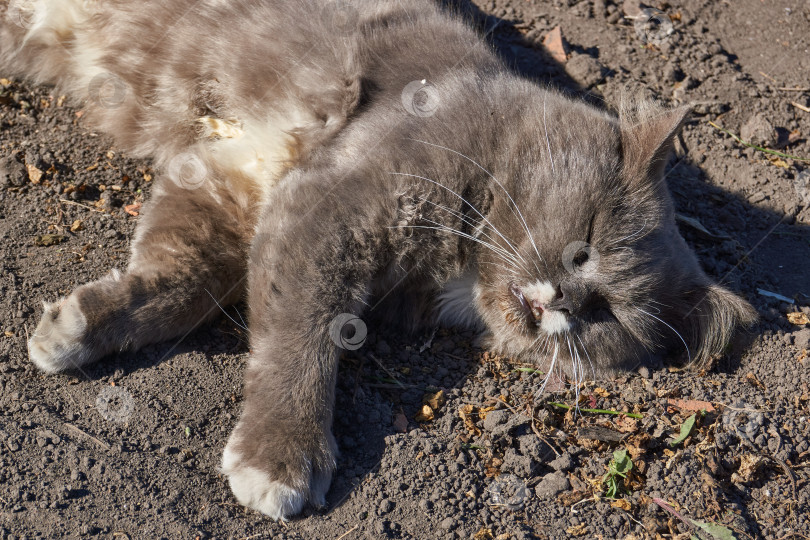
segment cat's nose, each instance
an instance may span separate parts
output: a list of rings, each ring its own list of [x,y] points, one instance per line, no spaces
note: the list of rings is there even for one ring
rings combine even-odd
[[[557,288],[556,295],[545,307],[547,309],[566,312],[570,315],[576,313],[581,304],[580,300],[579,287],[566,282],[561,282]]]

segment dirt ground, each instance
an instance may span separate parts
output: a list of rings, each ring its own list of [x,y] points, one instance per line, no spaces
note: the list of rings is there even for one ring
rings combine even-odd
[[[737,339],[729,355],[706,373],[644,368],[620,378],[586,384],[581,407],[636,413],[642,417],[583,412],[579,417],[552,403],[573,404],[573,392],[536,397],[540,375],[470,347],[471,336],[440,330],[437,334],[404,338],[373,327],[363,348],[345,355],[341,363],[335,432],[342,453],[325,512],[311,510],[287,523],[275,523],[237,505],[217,467],[226,438],[240,411],[242,373],[248,353],[244,332],[227,317],[180,340],[110,358],[74,376],[43,376],[28,362],[25,344],[41,313],[40,304],[125,264],[139,202],[150,192],[150,163],[132,160],[82,123],[81,112],[47,89],[0,79],[0,539],[96,536],[110,538],[476,538],[689,538],[810,538],[809,324],[810,302],[810,5],[804,0],[672,0],[653,13],[616,0],[489,0],[462,5],[516,71],[613,108],[627,95],[647,94],[669,104],[694,103],[695,113],[678,145],[667,178],[679,210],[681,230],[711,275],[745,295],[761,313],[761,323]],[[626,449],[633,465],[626,479],[613,475],[618,499],[607,499],[602,481],[616,450]],[[555,64],[543,38],[558,25],[568,46],[567,60]],[[749,141],[803,161],[747,148],[720,127]],[[694,414],[695,423],[684,442],[670,444]]]

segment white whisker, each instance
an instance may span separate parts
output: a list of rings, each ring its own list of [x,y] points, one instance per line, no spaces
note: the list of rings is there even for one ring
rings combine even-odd
[[[538,258],[545,264],[545,260],[540,255],[526,221],[519,207],[503,184],[489,171],[476,161],[462,153],[444,146],[417,139],[409,139],[416,142],[446,150],[466,159],[472,163],[488,175],[504,192],[514,208],[513,212],[520,220],[524,228]],[[539,268],[536,268],[539,275]]]
[[[676,331],[673,327],[661,319],[650,313],[643,310],[639,308],[635,308],[640,312],[649,316],[655,319],[666,326],[675,333],[682,343],[686,351],[688,359],[688,363],[691,363],[691,355],[688,346],[683,338],[680,333]]]

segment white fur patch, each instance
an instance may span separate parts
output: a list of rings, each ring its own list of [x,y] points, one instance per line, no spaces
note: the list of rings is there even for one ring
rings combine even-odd
[[[549,334],[564,333],[570,329],[570,324],[565,314],[559,311],[545,311],[542,315],[540,323],[540,328],[545,332]]]
[[[476,277],[476,272],[469,272],[458,279],[448,282],[438,297],[438,319],[441,324],[451,327],[474,328],[481,325],[480,319],[474,307],[474,300]]]
[[[522,292],[527,299],[533,299],[538,301],[542,304],[545,305],[551,302],[556,295],[556,290],[550,282],[546,281],[538,281],[522,288]]]
[[[232,492],[240,504],[254,509],[276,520],[285,520],[301,511],[306,501],[304,494],[280,482],[272,480],[267,474],[253,467],[240,464],[242,457],[232,449],[232,442],[229,442],[223,453],[222,472],[227,475]]]
[[[86,319],[79,306],[78,300],[72,296],[55,303],[44,303],[45,309],[39,324],[28,342],[29,354],[30,359],[42,370],[48,373],[55,373],[83,365],[92,360],[92,352],[82,343],[87,327]]]
[[[562,311],[544,310],[540,319],[540,328],[548,334],[564,333],[570,329],[570,323],[566,315]],[[557,294],[556,290],[550,282],[546,281],[538,281],[527,286],[522,289],[524,296],[528,299],[536,300],[545,306],[554,300]]]

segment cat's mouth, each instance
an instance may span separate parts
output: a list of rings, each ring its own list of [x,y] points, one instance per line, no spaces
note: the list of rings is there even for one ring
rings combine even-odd
[[[514,299],[516,310],[519,314],[523,324],[533,329],[540,330],[548,334],[552,334],[565,332],[571,328],[571,324],[569,316],[562,311],[551,309],[537,298],[534,298],[529,295],[519,286],[515,283],[509,283],[509,290]]]
[[[527,322],[539,323],[545,310],[543,306],[538,302],[530,302],[524,294],[521,288],[514,283],[509,284],[510,293],[514,296],[517,302],[516,302],[522,315],[526,318]]]

